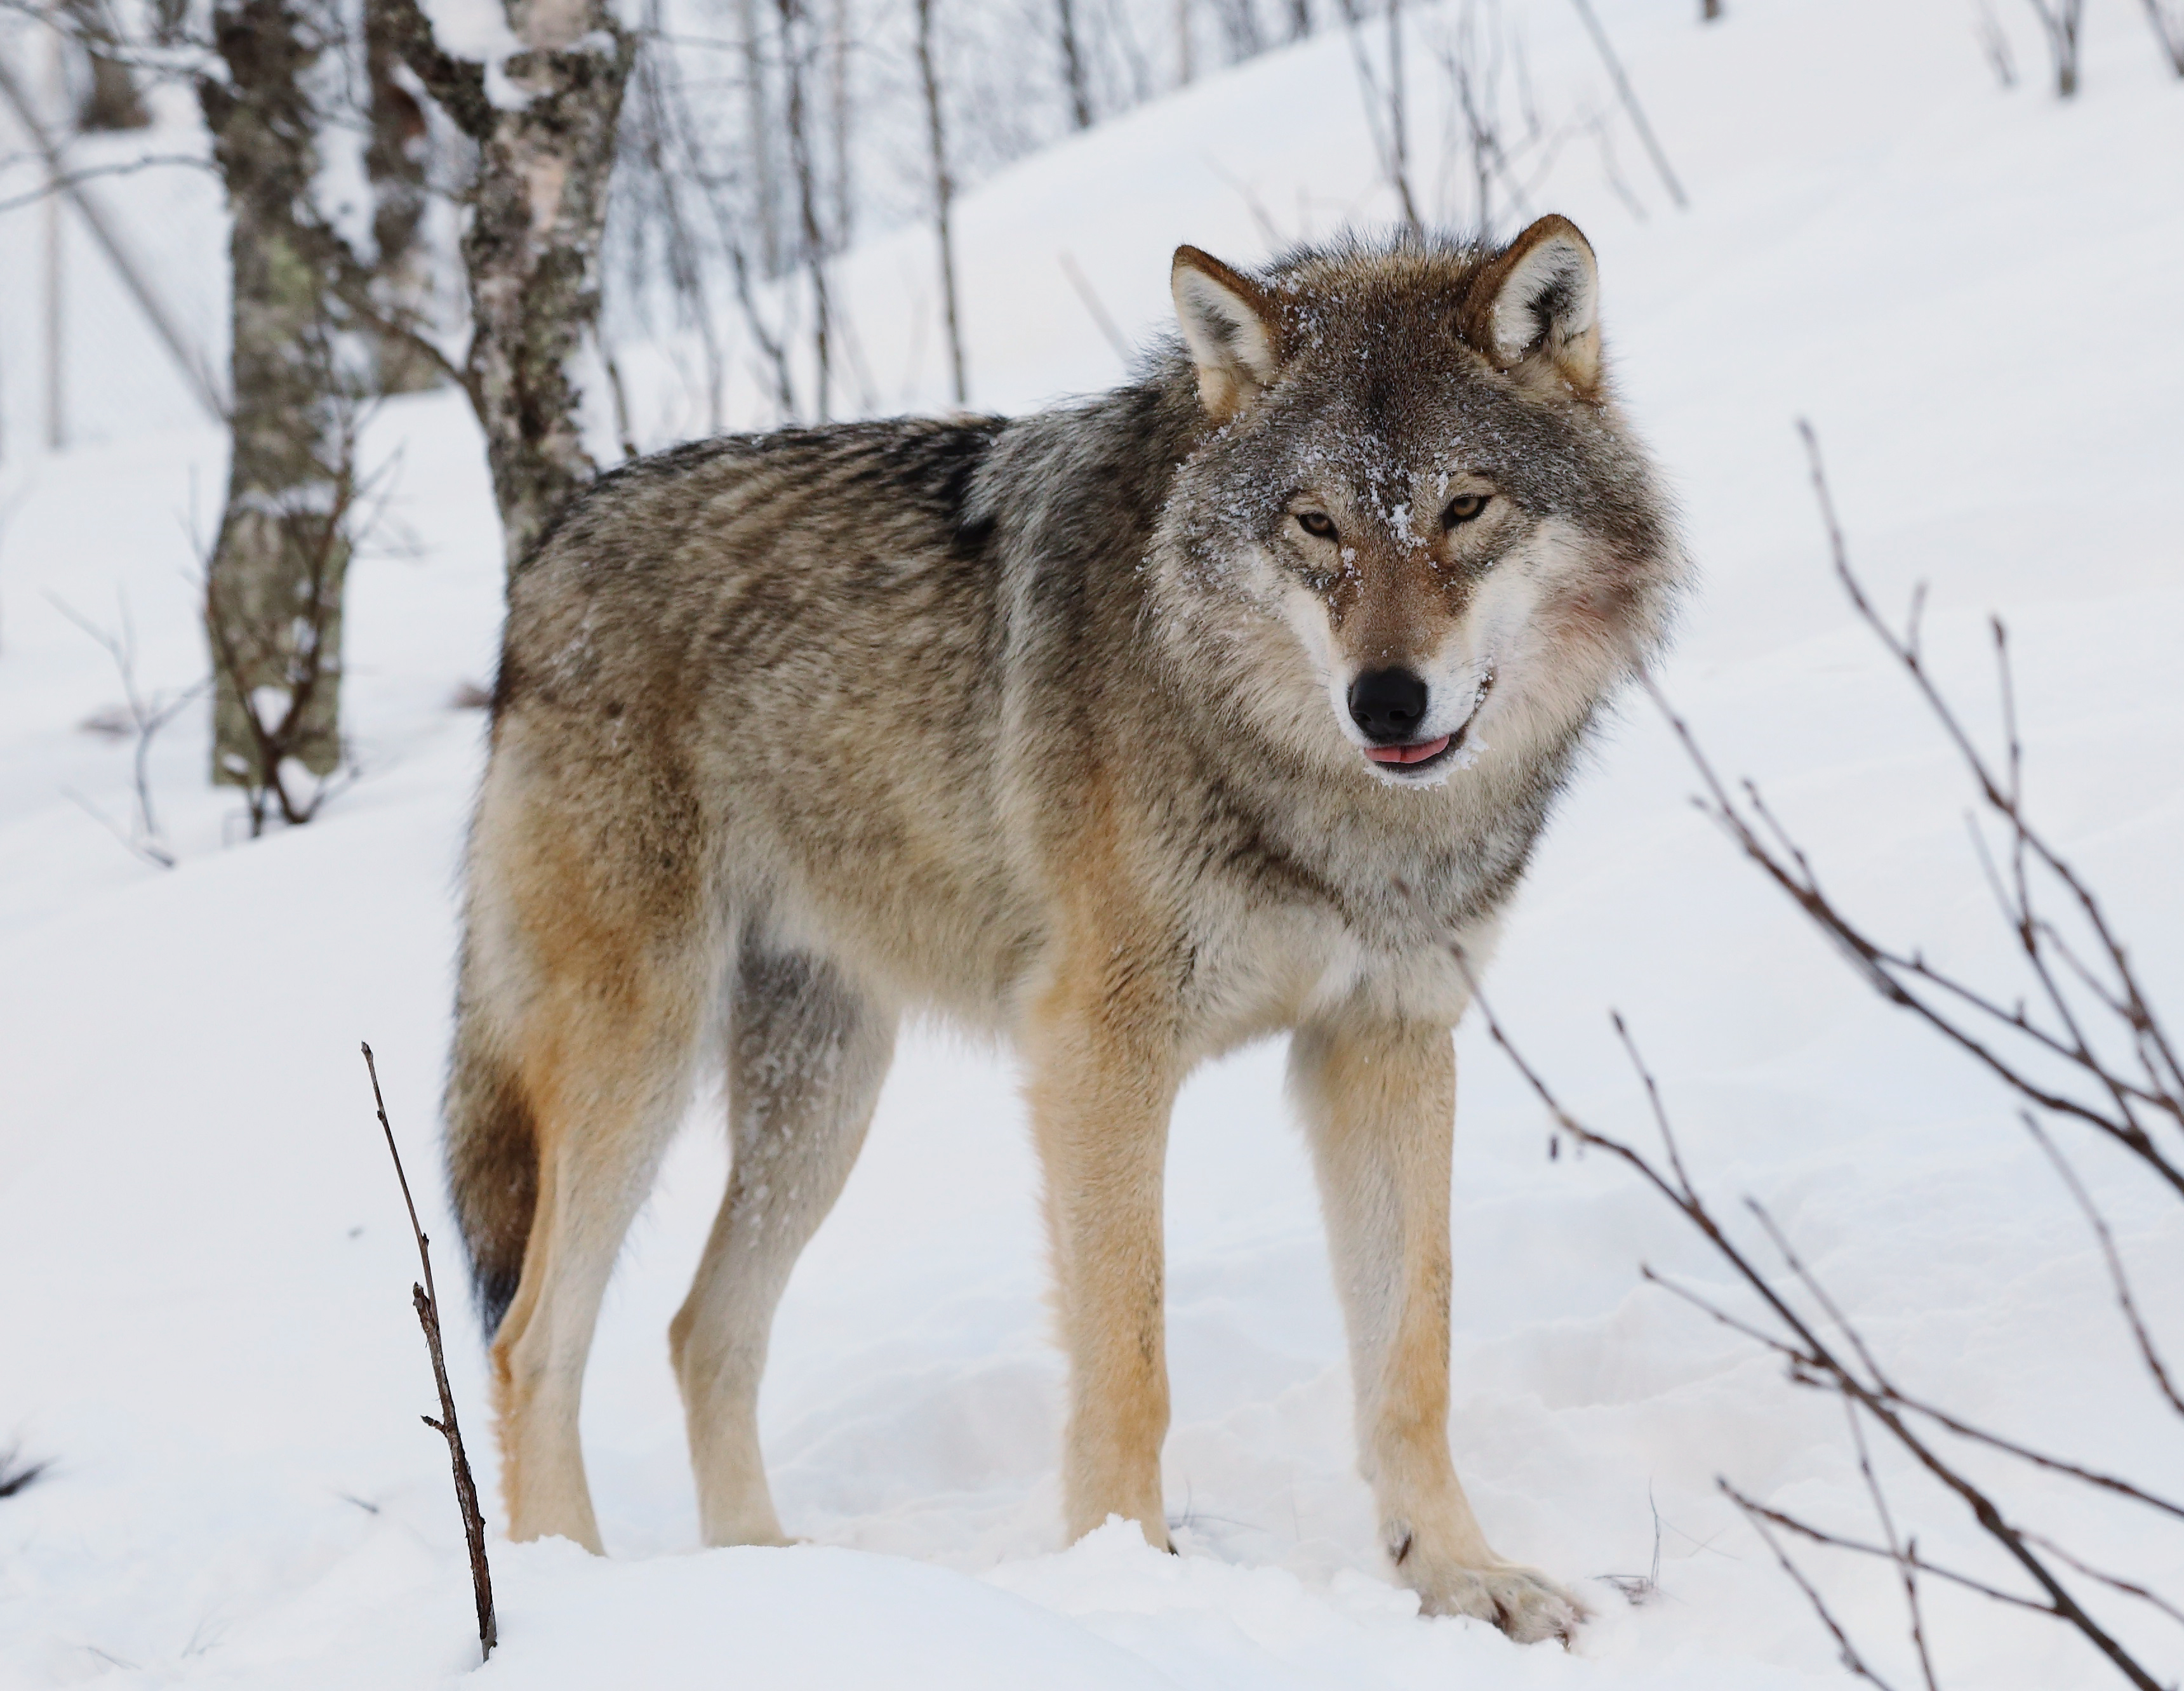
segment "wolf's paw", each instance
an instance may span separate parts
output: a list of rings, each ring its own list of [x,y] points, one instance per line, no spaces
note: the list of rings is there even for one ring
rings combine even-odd
[[[1467,1567],[1446,1563],[1429,1571],[1420,1569],[1413,1588],[1419,1591],[1423,1612],[1431,1615],[1463,1615],[1490,1621],[1516,1642],[1529,1643],[1554,1638],[1568,1647],[1587,1612],[1574,1596],[1538,1571],[1514,1566]]]

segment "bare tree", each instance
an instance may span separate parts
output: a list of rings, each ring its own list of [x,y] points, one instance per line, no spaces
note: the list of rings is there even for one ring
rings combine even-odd
[[[358,419],[354,405],[337,394],[325,436],[313,437],[292,483],[270,490],[246,508],[248,550],[232,546],[235,497],[203,581],[205,621],[213,659],[217,781],[245,789],[251,835],[256,837],[275,817],[292,826],[307,823],[334,790],[345,759],[331,702],[340,683],[343,584],[359,528]]]
[[[777,0],[784,60],[786,125],[791,168],[798,194],[800,258],[808,275],[813,309],[812,340],[815,369],[816,420],[825,421],[830,411],[832,361],[832,312],[825,264],[828,248],[820,214],[820,188],[811,139],[806,94],[806,70],[813,54],[805,0]]]
[[[2072,98],[2078,91],[2081,31],[2084,0],[2028,0],[2038,19],[2049,50],[2056,80],[2058,97]]]
[[[1468,157],[1473,192],[1468,225],[1491,239],[1497,222],[1494,191],[1497,182],[1517,215],[1528,220],[1532,215],[1529,187],[1518,172],[1521,163],[1530,159],[1540,170],[1552,164],[1560,138],[1550,136],[1533,99],[1521,48],[1507,33],[1499,0],[1462,0],[1452,25],[1446,25],[1436,49],[1455,98],[1449,115],[1462,132],[1454,137],[1455,149]],[[1515,127],[1504,118],[1505,86],[1513,72],[1518,111]]]
[[[263,794],[297,778],[276,766],[292,761],[321,779],[339,767],[340,605],[349,553],[345,502],[329,477],[327,466],[347,457],[345,392],[358,385],[340,322],[344,252],[314,202],[321,121],[311,88],[339,28],[337,19],[309,9],[310,0],[216,0],[211,17],[212,44],[225,75],[200,76],[198,91],[230,205],[231,449],[226,501],[206,577],[208,633],[215,663],[212,779],[251,793],[254,833],[264,823]],[[284,798],[279,809],[292,822],[309,813]],[[313,543],[298,546],[298,525],[314,526]],[[270,740],[262,730],[269,719],[282,725]]]
[[[1229,63],[1243,63],[1264,51],[1265,42],[1257,14],[1256,0],[1217,0],[1217,11],[1226,42]]]
[[[1620,101],[1646,149],[1674,203],[1680,209],[1688,209],[1688,199],[1653,131],[1622,64],[1589,0],[1572,0],[1604,63]]]
[[[830,241],[833,251],[846,251],[852,242],[855,223],[852,146],[854,104],[851,88],[852,59],[850,0],[831,0],[827,50],[833,177],[832,186],[833,216]]]
[[[368,131],[363,164],[373,197],[371,288],[379,312],[395,323],[413,327],[372,334],[373,387],[384,395],[430,387],[441,379],[441,370],[419,347],[415,328],[429,315],[432,290],[430,257],[421,235],[431,193],[428,179],[430,127],[426,113],[399,75],[400,58],[396,25],[383,5],[365,0],[361,22]]]
[[[48,593],[48,599],[60,613],[105,650],[115,666],[125,695],[120,710],[96,715],[81,725],[93,732],[133,739],[132,775],[135,812],[131,826],[125,832],[75,794],[70,795],[141,859],[160,868],[172,868],[176,860],[164,839],[153,804],[148,763],[151,748],[159,732],[204,691],[207,682],[200,681],[181,689],[143,692],[137,684],[135,634],[125,598],[120,600],[120,631],[100,627],[57,596]]]
[[[2154,1398],[2184,1421],[2184,1391],[2152,1332],[2110,1225],[2053,1130],[2066,1125],[2120,1149],[2154,1193],[2184,1201],[2184,1069],[2124,942],[2091,886],[2027,814],[2006,632],[1993,624],[2004,746],[1999,760],[1983,752],[1931,676],[1922,642],[1919,602],[1900,632],[1881,619],[1852,570],[1809,429],[1804,433],[1838,577],[1859,616],[1909,682],[1969,773],[1987,830],[1973,829],[1975,854],[2031,991],[2026,994],[1930,963],[1921,952],[1880,939],[1838,903],[1752,782],[1733,793],[1701,750],[1686,724],[1653,692],[1702,779],[1704,810],[1875,992],[2017,1096],[2020,1120],[2093,1235],[2119,1314],[2120,1332]],[[1623,1161],[1684,1217],[1756,1304],[1750,1316],[1646,1271],[1646,1277],[1783,1360],[1792,1383],[1841,1400],[1875,1529],[1864,1538],[1766,1504],[1721,1481],[1816,1611],[1852,1675],[1886,1688],[1878,1660],[1853,1639],[1786,1540],[1883,1562],[1896,1574],[1919,1683],[1934,1691],[1940,1681],[1923,1588],[1938,1582],[2056,1621],[2137,1691],[2160,1691],[2162,1681],[2096,1610],[2131,1605],[2184,1627],[2184,1608],[2143,1576],[2032,1527],[2011,1491],[2011,1475],[2030,1471],[2119,1506],[2184,1523],[2184,1505],[2113,1466],[2090,1465],[2025,1441],[1905,1385],[1800,1256],[1786,1232],[1757,1200],[1744,1206],[1783,1271],[1769,1273],[1704,1194],[1685,1162],[1661,1095],[1618,1016],[1613,1019],[1644,1091],[1662,1149],[1655,1157],[1574,1118],[1482,1004],[1488,1027],[1548,1109],[1558,1133]],[[1871,1455],[1875,1439],[1894,1449],[1993,1550],[1996,1570],[1924,1550]]]
[[[1375,69],[1363,30],[1364,16],[1359,0],[1343,0],[1346,25],[1350,38],[1367,121],[1384,178],[1396,196],[1403,223],[1414,231],[1423,227],[1409,174],[1407,130],[1403,89],[1400,0],[1385,0],[1388,53],[1385,81]]]
[[[509,26],[521,46],[499,69],[519,98],[504,106],[488,97],[484,64],[444,53],[416,0],[374,0],[383,8],[389,42],[431,97],[479,150],[462,250],[472,320],[471,347],[460,374],[483,428],[510,569],[530,553],[561,506],[596,470],[581,436],[578,363],[595,334],[599,312],[598,267],[621,107],[638,45],[606,0],[577,0],[551,7],[533,0],[504,0]]]
[[[2014,89],[2017,82],[2017,69],[2008,37],[1994,14],[1988,0],[1979,0],[1977,27],[1982,52],[2003,91]]]
[[[933,36],[933,0],[915,0],[916,58],[925,105],[933,189],[934,228],[939,260],[943,313],[950,353],[952,399],[959,408],[967,403],[967,391],[964,352],[960,322],[950,218],[955,186],[945,142],[942,94]]]
[[[1064,91],[1068,97],[1072,123],[1078,131],[1089,128],[1093,121],[1093,111],[1087,66],[1076,16],[1075,0],[1056,0],[1057,41]]]
[[[2145,10],[2162,50],[2177,75],[2184,78],[2184,14],[2171,17],[2164,0],[2143,0]]]

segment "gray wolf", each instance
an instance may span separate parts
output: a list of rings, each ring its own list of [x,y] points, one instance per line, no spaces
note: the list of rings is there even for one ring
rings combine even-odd
[[[1184,247],[1172,268],[1179,334],[1118,392],[1032,416],[857,424],[692,443],[609,474],[573,503],[512,581],[486,773],[471,839],[448,1124],[451,1181],[492,1342],[510,1532],[600,1544],[578,1443],[578,1393],[604,1285],[707,1053],[725,1061],[733,1168],[694,1283],[669,1333],[709,1544],[784,1543],[760,1460],[755,1405],[777,1299],[856,1157],[905,1012],[933,1012],[1012,1041],[1024,1063],[1068,1373],[1063,1488],[1072,1538],[1118,1513],[1165,1547],[1162,1165],[1171,1100],[1195,1064],[1285,1032],[1347,1322],[1359,1443],[1387,1556],[1429,1611],[1486,1616],[1520,1639],[1568,1635],[1581,1611],[1567,1592],[1490,1549],[1457,1479],[1448,1442],[1453,1028],[1547,816],[1606,702],[1659,645],[1685,566],[1671,509],[1607,387],[1592,250],[1574,225],[1548,216],[1502,248],[1416,236],[1298,251],[1251,275]]]

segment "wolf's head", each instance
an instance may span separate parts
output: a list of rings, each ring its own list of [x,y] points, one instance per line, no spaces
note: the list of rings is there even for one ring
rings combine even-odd
[[[1605,385],[1593,250],[1574,224],[1549,215],[1499,250],[1412,236],[1294,252],[1252,277],[1187,246],[1176,253],[1172,282],[1185,350],[1210,426],[1176,478],[1155,557],[1157,599],[1171,638],[1194,659],[1223,670],[1237,706],[1284,740],[1395,784],[1436,783],[1490,749],[1516,754],[1568,739],[1658,643],[1684,565],[1670,509]]]

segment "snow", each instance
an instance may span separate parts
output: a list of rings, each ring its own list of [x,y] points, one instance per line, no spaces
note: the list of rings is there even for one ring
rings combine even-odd
[[[905,1043],[872,1143],[789,1287],[761,1415],[789,1549],[702,1551],[663,1332],[694,1265],[724,1173],[710,1094],[671,1159],[609,1296],[588,1386],[586,1439],[610,1558],[493,1544],[504,1644],[479,1683],[538,1691],[599,1683],[1739,1690],[1834,1683],[1831,1644],[1714,1482],[1859,1532],[1872,1529],[1842,1421],[1747,1345],[1643,1281],[1644,1262],[1719,1296],[1719,1269],[1626,1172],[1601,1157],[1548,1157],[1546,1115],[1474,1024],[1462,1035],[1452,1432],[1460,1471],[1504,1553],[1575,1581],[1597,1615],[1572,1652],[1511,1645],[1490,1627],[1425,1620],[1387,1578],[1353,1470],[1343,1347],[1305,1156],[1280,1094],[1281,1052],[1256,1048],[1195,1077],[1177,1110],[1168,1202],[1173,1428],[1166,1482],[1183,1555],[1146,1550],[1126,1529],[1058,1543],[1059,1360],[1049,1337],[1034,1171],[1006,1057],[929,1029]],[[388,525],[353,567],[344,706],[361,775],[310,826],[246,843],[235,798],[205,786],[206,718],[187,712],[154,746],[150,771],[178,868],[126,854],[68,795],[126,819],[131,749],[75,726],[120,696],[108,658],[45,600],[136,632],[146,691],[203,670],[190,575],[217,509],[224,460],[85,259],[70,366],[99,439],[59,455],[33,451],[34,359],[10,327],[0,467],[0,1445],[54,1466],[0,1505],[0,1687],[452,1685],[475,1666],[470,1595],[409,1289],[415,1259],[355,1049],[369,1038],[445,1288],[458,1282],[454,1231],[437,1192],[436,1093],[448,1036],[454,874],[481,720],[450,697],[488,676],[499,596],[499,546],[474,428],[448,394],[389,403],[370,450],[393,465]],[[1601,312],[1626,402],[1675,481],[1705,577],[1664,683],[1722,766],[1759,777],[1838,895],[1884,932],[1973,965],[2003,950],[1964,832],[1959,770],[1828,576],[1792,418],[1809,416],[1858,563],[1884,606],[1928,582],[1936,670],[1991,731],[1990,611],[2009,622],[2034,807],[2106,897],[2158,993],[2184,1004],[2184,92],[2128,7],[2092,8],[2083,94],[1997,89],[1962,7],[1901,0],[1744,0],[1701,31],[1683,0],[1602,8],[1693,203],[1669,209],[1618,131],[1641,222],[1574,142],[1535,197],[1569,213],[1600,256]],[[1722,1199],[1766,1205],[1908,1380],[1973,1415],[2176,1493],[2184,1440],[2144,1386],[2086,1227],[1997,1093],[1858,987],[1687,803],[1694,781],[1649,708],[1635,704],[1551,832],[1487,986],[1498,1015],[1567,1100],[1601,1125],[1643,1136],[1643,1104],[1605,1021],[1618,1004],[1659,1076],[1696,1171]],[[1202,83],[1017,165],[961,205],[974,399],[1017,409],[1113,381],[1116,360],[1059,266],[1067,251],[1119,322],[1165,321],[1168,252],[1186,239],[1235,263],[1266,252],[1250,197],[1283,235],[1388,206],[1338,35]],[[939,403],[926,236],[883,237],[840,267],[880,408]],[[1932,1594],[1947,1683],[2020,1691],[2108,1683],[2057,1628]],[[217,299],[215,198],[194,173],[103,183],[180,293]],[[2111,1159],[2085,1154],[2142,1294],[2172,1354],[2184,1349],[2184,1236]],[[2167,1581],[2184,1546],[2152,1518],[2013,1477],[2010,1494],[2117,1570]],[[1511,7],[1544,106],[1604,109],[1599,67],[1567,7]],[[690,426],[672,342],[624,359],[649,440]],[[1837,1610],[1886,1663],[1901,1633],[1886,1579],[1820,1565]],[[449,1360],[475,1451],[490,1474],[483,1357],[467,1312],[451,1310]],[[1963,1515],[1881,1459],[1924,1548],[1977,1560]],[[20,324],[37,298],[29,242],[0,242],[0,322]],[[2184,1644],[2106,1603],[2100,1609],[2172,1681]],[[1646,1574],[1658,1595],[1630,1606],[1603,1576]]]

